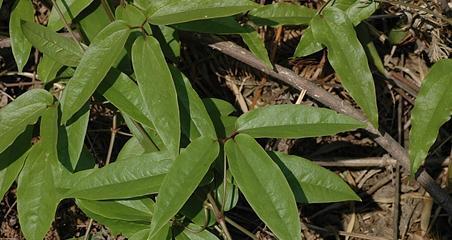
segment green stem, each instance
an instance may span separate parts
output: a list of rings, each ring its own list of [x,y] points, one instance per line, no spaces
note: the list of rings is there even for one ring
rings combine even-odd
[[[246,235],[254,240],[259,240],[255,235],[237,223],[235,222],[231,219],[226,216],[224,217],[226,222],[233,226],[237,229],[239,230]]]
[[[209,192],[207,196],[207,197],[210,204],[212,208],[214,214],[216,218],[216,221],[220,224],[221,228],[222,229],[226,239],[228,240],[232,240],[232,238],[229,232],[225,221],[225,217],[217,206],[215,200]]]

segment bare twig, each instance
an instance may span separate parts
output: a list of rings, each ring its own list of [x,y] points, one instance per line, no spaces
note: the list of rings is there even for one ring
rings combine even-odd
[[[396,164],[395,179],[395,191],[393,203],[393,239],[396,240],[398,239],[399,231],[399,219],[400,199],[400,168],[399,164]]]
[[[370,123],[361,111],[352,106],[351,104],[332,94],[326,91],[322,88],[295,73],[291,70],[276,64],[274,70],[268,67],[251,53],[245,49],[230,41],[226,41],[217,37],[206,38],[198,34],[187,36],[197,42],[208,44],[209,47],[238,60],[261,71],[266,74],[294,87],[299,90],[305,89],[310,97],[338,112],[351,116],[368,124],[367,131],[373,136],[375,141],[393,157],[399,161],[404,170],[408,170],[410,165],[409,157],[406,150],[388,134],[375,128]],[[421,168],[416,175],[416,180],[423,188],[427,190],[437,203],[441,206],[452,216],[452,198],[442,189],[426,171],[425,169]]]
[[[93,222],[93,221],[92,217],[89,221],[89,223],[87,227],[86,226],[86,230],[83,240],[87,240],[89,237],[90,230],[92,226]]]

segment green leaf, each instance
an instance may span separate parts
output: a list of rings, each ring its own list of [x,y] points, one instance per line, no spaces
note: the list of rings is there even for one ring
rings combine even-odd
[[[219,151],[219,147],[218,142],[206,137],[200,137],[192,142],[186,149],[182,151],[175,161],[167,175],[165,177],[159,190],[154,216],[151,224],[150,239],[157,239],[155,235],[182,207],[199,184],[207,172],[212,163],[218,155]]]
[[[42,148],[46,151],[46,154],[57,154],[58,128],[58,110],[56,105],[52,105],[47,108],[44,112],[41,118],[40,129],[40,140],[42,144]],[[51,156],[55,160],[56,156]],[[57,161],[53,162],[56,163]]]
[[[74,172],[77,168],[81,159],[81,155],[84,144],[86,134],[88,126],[90,110],[89,105],[85,104],[74,116],[71,120],[66,126],[61,126],[60,129],[58,138],[58,153],[60,161],[65,161],[68,166],[68,171]]]
[[[63,66],[63,64],[61,64],[44,54],[39,62],[39,63],[37,68],[38,78],[45,83],[47,83],[54,80],[58,72]]]
[[[294,104],[288,104],[286,105],[274,105],[256,109],[246,113],[239,117],[236,123],[237,132],[249,134],[254,137],[292,138],[312,137],[317,136],[333,135],[337,133],[361,128],[367,125],[353,118],[328,109]]]
[[[328,4],[328,7],[333,6],[336,8],[337,8],[344,11],[348,9],[354,2],[358,1],[360,0],[335,0],[337,1],[333,1],[326,4]]]
[[[323,49],[325,47],[315,39],[313,35],[311,27],[308,27],[303,33],[303,34],[295,50],[294,57],[304,57],[315,53]]]
[[[354,3],[349,6],[345,12],[355,27],[359,24],[359,23],[368,18],[378,9],[379,5],[379,3],[375,1],[369,1],[365,2],[358,0],[356,0]]]
[[[28,22],[22,21],[22,30],[25,36],[30,43],[37,49],[45,54],[49,57],[61,64],[74,67],[78,65],[83,54],[83,50],[74,40],[70,38],[64,37],[55,32],[49,28],[32,22]]]
[[[109,101],[122,112],[126,114],[136,121],[153,128],[153,124],[147,116],[148,114],[147,109],[144,105],[144,102],[137,84],[128,76],[120,71],[114,68],[112,68],[99,86],[97,91],[100,93]]]
[[[96,214],[110,219],[114,219],[132,222],[139,222],[145,224],[150,224],[153,212],[154,202],[148,198],[135,198],[137,199],[115,200],[103,200],[99,201],[91,200],[78,199],[77,202],[82,204],[85,208],[90,209],[90,211]]]
[[[61,181],[61,179],[66,179],[70,176],[70,172],[59,162],[58,155],[58,135],[59,131],[58,116],[58,109],[56,105],[52,105],[46,109],[41,118],[40,127],[40,142],[42,150],[47,157],[46,167],[49,168],[52,173],[54,185],[55,190],[54,191],[57,199],[59,200],[61,196],[57,189],[58,189]]]
[[[415,174],[420,165],[424,162],[430,148],[435,141],[441,126],[450,119],[452,112],[452,96],[451,92],[452,82],[452,59],[439,60],[431,69],[423,81],[419,92],[416,98],[414,107],[411,114],[411,125],[409,150],[409,154],[411,162],[411,173]]]
[[[254,211],[279,239],[301,239],[301,229],[298,215],[298,211],[294,196],[282,172],[257,142],[251,137],[245,134],[238,134],[235,138],[227,141],[225,145],[225,151],[227,155],[231,172],[239,188]]]
[[[145,24],[147,19],[146,18],[146,17],[141,10],[133,5],[129,4],[124,4],[126,5],[120,5],[116,8],[115,13],[116,19],[125,21],[128,24],[132,27],[139,27]]]
[[[7,149],[0,154],[0,197],[2,200],[4,195],[8,190],[13,183],[20,172],[23,166],[28,153],[29,148],[31,147],[32,129],[30,128],[19,136],[17,138]]]
[[[224,205],[222,209],[225,211],[229,211],[237,205],[239,198],[239,191],[236,185],[234,180],[231,175],[229,171],[227,171],[226,186],[224,181],[221,182],[215,190],[217,202],[218,206],[222,206],[224,201]]]
[[[55,0],[57,1],[52,3],[57,3],[53,7],[48,20],[48,27],[55,31],[61,30],[65,25],[64,21],[68,22],[70,24],[76,16],[80,13],[94,1],[92,0]],[[60,14],[57,10],[57,5],[63,16],[64,20],[63,20]]]
[[[206,208],[205,203],[207,200],[207,195],[211,189],[208,187],[199,187],[195,191],[189,198],[185,203],[179,212],[198,227],[194,229],[197,229],[201,227],[210,226],[214,225],[216,222],[215,216],[210,209]]]
[[[236,111],[236,108],[230,103],[224,100],[215,98],[203,98],[202,100],[206,108],[210,115],[215,114],[213,115],[220,116],[227,116],[232,113]]]
[[[17,192],[17,202],[18,216],[22,231],[26,239],[43,239],[49,229],[54,218],[59,199],[57,198],[53,175],[51,165],[55,160],[55,155],[45,149],[43,144],[39,143],[33,146],[28,156],[24,167],[19,177]]]
[[[130,30],[124,22],[120,21],[115,21],[109,25],[97,35],[83,56],[73,76],[69,81],[63,93],[62,118],[62,122],[66,123],[72,115],[80,109],[94,92],[97,87],[113,65],[118,59],[121,53],[121,51],[128,37]]]
[[[311,19],[315,14],[314,10],[310,8],[296,4],[293,4],[281,2],[282,3],[269,4],[257,9],[253,10],[249,12],[250,20],[254,23],[258,25],[278,26],[279,25],[297,25],[308,24]]]
[[[246,33],[254,31],[253,29],[248,27],[244,27],[239,23],[236,20],[232,15],[227,17],[217,18],[212,19],[200,20],[183,23],[175,24],[170,26],[179,30],[186,31],[205,33],[216,34],[235,34]]]
[[[251,1],[247,0],[234,0],[226,1],[204,0],[168,0],[165,5],[152,14],[149,20],[151,24],[162,25],[166,25],[203,19],[224,17],[233,15],[259,7],[260,6]]]
[[[94,3],[89,6],[86,10],[86,15],[80,19],[79,23],[81,28],[81,31],[86,37],[89,41],[93,41],[96,35],[104,29],[111,22],[106,10],[99,1],[95,1]]]
[[[73,185],[71,190],[68,194],[68,197],[73,197],[92,200],[119,199],[141,196],[157,192],[165,175],[168,171],[173,162],[166,152],[156,152],[154,153],[147,153],[135,158],[129,159],[126,161],[114,162],[102,168],[82,171],[73,174],[68,181]]]
[[[178,58],[180,57],[180,51],[181,45],[178,32],[174,28],[161,25],[160,26],[152,25],[151,30],[152,28],[152,34],[159,42],[161,48],[164,55],[169,61],[174,62],[179,62]]]
[[[145,104],[148,110],[150,118],[154,125],[155,129],[170,153],[176,156],[179,150],[180,132],[179,110],[177,100],[176,92],[173,80],[169,68],[161,51],[158,41],[154,38],[150,36],[148,37],[139,37],[132,46],[132,61],[141,95],[143,96]]]
[[[11,46],[15,61],[19,72],[23,71],[23,69],[29,58],[31,50],[32,45],[27,39],[22,31],[21,24],[21,20],[33,21],[34,15],[34,9],[32,3],[28,0],[18,0],[17,3],[12,11],[10,16],[9,27],[9,33],[11,41]]]
[[[265,42],[264,44],[263,38],[262,40],[257,32],[258,31],[251,31],[253,32],[239,34],[240,35],[245,43],[253,54],[263,62],[270,68],[273,68],[272,64],[269,58],[267,50],[265,47]]]
[[[154,13],[158,10],[171,2],[173,0],[155,0],[151,1],[147,0],[134,0],[134,5],[141,9],[146,11],[146,16],[148,17]]]
[[[230,135],[235,129],[235,124],[237,117],[229,116],[228,115],[237,110],[231,104],[223,100],[217,99],[203,99],[204,104],[214,125],[216,133],[219,138],[223,138]]]
[[[145,151],[146,152],[153,152],[158,151],[162,149],[166,149],[163,143],[157,134],[155,130],[155,129],[144,126],[138,123],[133,120],[127,115],[123,114],[123,117],[129,129],[133,136],[137,138],[138,141]]]
[[[133,3],[134,5],[143,10],[147,10],[149,8],[153,8],[153,7],[156,3],[159,4],[159,3],[164,4],[168,1],[166,0],[159,0],[155,1],[143,0],[134,0]]]
[[[366,19],[373,14],[378,7],[379,6],[377,2],[373,2],[365,3],[359,0],[345,0],[343,1],[337,1],[333,2],[334,7],[338,8],[346,12],[346,14],[353,24],[353,25],[357,26],[360,22]],[[304,57],[315,53],[323,49],[325,47],[314,38],[311,27],[308,27],[304,32],[296,49],[293,57]]]
[[[367,58],[363,49],[357,37],[352,24],[344,12],[331,6],[323,11],[323,15],[318,15],[312,19],[311,26],[315,39],[328,47],[328,60],[336,72],[340,79],[343,86],[361,108],[374,126],[378,128],[378,111],[376,103],[375,87],[372,75],[368,65]]]
[[[205,136],[216,140],[216,135],[214,126],[204,105],[198,94],[196,92],[192,87],[188,78],[183,75],[177,68],[171,67],[170,69],[173,77],[177,93],[178,101],[181,108],[181,124],[182,130],[186,136],[188,136],[192,140],[200,136]]]
[[[128,237],[129,240],[147,240],[148,235],[149,231],[149,229],[144,229],[140,231],[139,231]]]
[[[0,152],[3,152],[8,146],[12,144],[15,138],[21,133],[22,133],[29,124],[34,124],[43,112],[53,101],[53,97],[47,91],[40,89],[34,89],[26,92],[0,110]]]
[[[99,202],[77,199],[76,202],[77,206],[87,215],[95,220],[100,223],[107,226],[111,231],[113,235],[117,235],[122,234],[126,236],[131,236],[136,233],[144,230],[149,228],[149,223],[146,221],[127,221],[120,219],[114,218],[110,218],[108,215],[112,215],[112,213],[109,213],[105,205],[98,204]],[[114,204],[114,207],[121,207],[122,213],[126,214],[125,210],[127,209],[130,210],[130,208],[126,208],[118,204]],[[116,210],[116,213],[120,211]],[[104,216],[105,213],[107,216]]]
[[[145,149],[140,143],[136,137],[132,137],[125,143],[118,155],[116,159],[116,161],[127,161],[128,159],[137,157],[145,153]]]
[[[300,157],[285,154],[277,152],[271,152],[269,154],[279,167],[285,176],[295,196],[296,201],[300,203],[320,203],[346,201],[352,200],[359,201],[361,200],[352,189],[336,174],[310,161]]]
[[[218,240],[220,239],[207,230],[199,231],[201,232],[196,232],[190,231],[187,229],[182,232],[181,235],[185,235],[186,238],[184,239],[193,240]],[[188,227],[193,227],[193,225],[189,225]],[[176,240],[178,240],[180,239],[176,237]]]

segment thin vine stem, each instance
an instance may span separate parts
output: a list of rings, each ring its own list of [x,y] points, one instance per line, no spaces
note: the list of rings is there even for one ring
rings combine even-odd
[[[218,207],[215,200],[211,194],[212,193],[208,193],[207,196],[208,202],[209,202],[217,221],[221,227],[222,230],[227,240],[232,240],[232,238],[227,227],[225,220],[225,218],[221,211]]]
[[[246,235],[254,240],[259,240],[255,235],[243,227],[242,226],[231,219],[229,217],[225,216],[225,221],[234,227],[239,230]]]

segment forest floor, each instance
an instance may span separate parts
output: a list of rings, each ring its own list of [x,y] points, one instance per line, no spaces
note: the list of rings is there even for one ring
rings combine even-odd
[[[363,130],[334,136],[296,140],[267,140],[260,142],[269,150],[277,150],[305,157],[333,170],[352,186],[361,197],[363,202],[352,202],[300,205],[300,218],[304,236],[309,239],[393,239],[395,233],[402,239],[452,239],[452,220],[413,179],[400,169],[396,162]],[[382,4],[380,10],[366,21],[378,30],[374,41],[387,73],[383,74],[373,68],[376,86],[381,128],[390,134],[403,146],[407,146],[410,126],[410,114],[417,91],[430,66],[439,59],[448,58],[452,48],[452,26],[435,25],[434,16],[420,15],[418,11],[398,5]],[[220,98],[233,103],[242,113],[267,104],[296,103],[302,102],[314,106],[322,106],[306,95],[256,70],[205,46],[190,42],[182,42],[181,60],[179,64],[201,96]],[[280,27],[262,29],[272,61],[292,69],[301,76],[312,81],[344,99],[352,101],[340,84],[326,58],[326,50],[303,58],[291,58],[303,31],[303,27]],[[120,236],[111,236],[106,228],[85,216],[77,207],[73,200],[65,200],[59,206],[53,228],[47,235],[47,239],[84,238],[87,229],[90,229],[90,239],[124,239]],[[99,102],[92,109],[86,143],[99,165],[103,165],[106,158],[114,110]],[[0,108],[7,102],[7,95],[16,97],[36,84],[29,78],[17,74],[10,48],[0,48]],[[437,141],[432,148],[430,159],[426,166],[442,187],[449,187],[447,170],[452,156],[452,121],[442,127]],[[0,239],[23,239],[17,217],[14,185],[0,203]],[[274,239],[272,235],[244,201],[240,201],[237,207],[227,215],[263,239]],[[11,6],[6,0],[0,11],[0,42],[8,37],[8,18]],[[413,1],[406,1],[422,8],[436,7],[442,1]],[[36,18],[45,19],[49,10],[37,0],[36,5]],[[128,135],[119,135],[113,152],[113,158],[128,139]],[[36,64],[31,60],[24,71],[35,72]],[[451,17],[452,11],[450,5],[442,10],[445,16]],[[234,239],[247,239],[237,231]],[[302,4],[318,7],[311,0]],[[126,125],[120,125],[121,132],[128,132]],[[239,38],[229,37],[233,41],[242,45]]]

